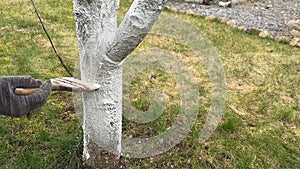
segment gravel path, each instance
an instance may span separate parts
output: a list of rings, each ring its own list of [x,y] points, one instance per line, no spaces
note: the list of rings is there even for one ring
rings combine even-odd
[[[290,36],[290,31],[286,24],[292,20],[300,19],[300,0],[265,0],[265,1],[254,3],[256,4],[239,4],[235,5],[231,8],[224,8],[217,5],[204,5],[192,3],[167,2],[168,7],[175,7],[179,10],[187,10],[191,9],[196,13],[208,16],[209,15],[213,15],[219,17],[224,17],[238,22],[238,26],[244,26],[249,29],[249,28],[254,27],[261,29],[266,30],[273,36],[286,35]]]

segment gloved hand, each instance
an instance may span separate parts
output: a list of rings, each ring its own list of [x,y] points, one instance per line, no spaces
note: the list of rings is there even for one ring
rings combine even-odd
[[[8,116],[17,117],[21,117],[27,115],[32,111],[37,108],[41,107],[46,101],[51,91],[51,82],[47,80],[44,84],[39,80],[37,80],[29,76],[8,76],[6,77],[0,77],[0,114],[3,114]],[[29,95],[22,96],[14,94],[14,90],[17,88],[40,88],[38,91]]]

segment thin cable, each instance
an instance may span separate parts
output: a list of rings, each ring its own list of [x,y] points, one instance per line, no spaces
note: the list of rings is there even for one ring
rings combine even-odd
[[[50,43],[55,53],[61,64],[69,75],[72,77],[73,77],[73,75],[69,69],[67,68],[59,54],[49,34],[48,33],[48,32],[43,22],[37,9],[33,0],[31,0],[33,6],[35,10],[35,12],[37,16],[38,17],[42,27],[47,36]]]

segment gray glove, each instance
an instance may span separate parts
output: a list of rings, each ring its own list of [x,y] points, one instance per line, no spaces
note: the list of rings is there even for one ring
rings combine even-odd
[[[9,76],[5,77],[1,77],[0,80],[0,114],[3,114],[8,116],[17,117],[21,117],[27,115],[32,111],[37,108],[41,107],[46,101],[51,91],[51,82],[47,80],[44,84],[39,80],[37,80],[29,76]],[[22,96],[14,94],[14,90],[17,88],[41,88],[38,91],[29,95]]]

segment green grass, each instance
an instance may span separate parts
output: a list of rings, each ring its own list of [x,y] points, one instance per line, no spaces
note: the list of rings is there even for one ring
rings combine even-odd
[[[194,62],[193,53],[184,45],[167,37],[152,35],[147,36],[140,49],[147,49],[151,47],[159,47],[177,53],[179,59],[188,65],[196,76],[201,100],[200,113],[189,136],[180,143],[167,152],[153,157],[142,159],[121,158],[120,163],[128,168],[278,168],[298,168],[300,164],[300,105],[300,49],[285,44],[247,34],[241,31],[226,26],[216,21],[207,21],[202,17],[195,17],[164,11],[170,14],[180,17],[198,27],[211,40],[223,63],[226,76],[227,97],[225,115],[212,137],[203,144],[198,143],[198,139],[209,108],[210,98],[209,80],[206,72],[201,63]],[[82,132],[80,120],[77,119],[73,108],[72,95],[58,92],[51,95],[46,105],[33,113],[31,119],[24,118],[16,119],[0,116],[0,168],[85,168],[81,159],[82,149]],[[67,76],[54,54],[40,25],[29,0],[0,1],[0,76],[11,75],[29,75],[44,80],[55,77]],[[165,112],[155,121],[145,124],[138,124],[124,119],[123,134],[139,137],[154,136],[165,131],[174,121],[180,110],[179,103],[178,87],[170,76],[158,70],[141,72],[132,82],[130,97],[135,106],[141,110],[147,110],[149,106],[148,93],[157,86],[165,93],[168,102]],[[56,46],[69,68],[74,69],[78,54],[72,3],[71,0],[42,1],[36,0],[37,5]],[[130,4],[124,0],[121,4],[119,15],[123,16]]]

